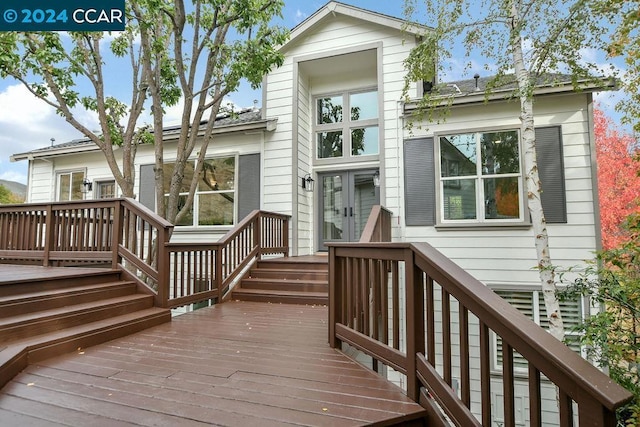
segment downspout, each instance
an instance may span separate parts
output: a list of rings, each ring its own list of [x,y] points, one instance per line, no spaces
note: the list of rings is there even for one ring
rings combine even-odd
[[[406,225],[402,227],[402,220],[404,220],[405,210],[405,196],[400,192],[403,191],[402,186],[404,182],[404,169],[403,146],[404,142],[403,135],[404,124],[403,107],[403,101],[397,101],[396,125],[397,141],[396,147],[397,153],[396,157],[397,159],[397,200],[401,200],[398,207],[398,220],[399,238],[402,242],[406,241]]]
[[[593,121],[594,113],[593,93],[587,93],[588,126],[589,134],[589,143],[591,166],[592,173],[591,174],[592,188],[594,204],[594,232],[596,240],[595,245],[596,251],[602,251],[602,237],[599,202],[598,179],[598,175],[597,154],[595,142],[594,119]]]
[[[32,155],[28,155],[28,160],[27,181],[27,185],[25,197],[25,203],[31,203],[32,198],[31,193],[32,188],[31,188],[33,169],[32,164],[34,160]]]
[[[298,193],[298,185],[299,183],[298,174],[298,93],[299,63],[294,60],[293,64],[292,107],[292,133],[291,137],[292,145],[292,153],[291,192],[292,196],[291,217],[291,256],[297,256],[299,252],[298,239],[298,217],[299,219],[298,210],[299,209],[298,202],[299,198]]]

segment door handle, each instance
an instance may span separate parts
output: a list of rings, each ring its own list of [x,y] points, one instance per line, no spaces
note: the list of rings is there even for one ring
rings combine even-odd
[[[353,207],[348,208],[350,209],[350,215],[352,218],[353,214]]]
[[[345,207],[344,210],[344,217],[347,217],[347,207]]]

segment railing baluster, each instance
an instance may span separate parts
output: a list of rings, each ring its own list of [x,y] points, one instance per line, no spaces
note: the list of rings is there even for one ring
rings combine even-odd
[[[480,356],[480,386],[481,390],[482,426],[488,426],[492,425],[491,392],[491,376],[490,347],[489,342],[490,338],[489,329],[480,319],[479,324]]]
[[[444,380],[450,387],[452,384],[452,355],[451,332],[451,302],[449,293],[445,289],[441,287],[442,322],[443,355],[443,366],[444,370],[443,375]]]
[[[505,427],[515,427],[515,411],[514,400],[515,396],[514,389],[514,381],[513,348],[503,340],[503,346],[502,348],[503,358],[502,362],[503,366],[503,379],[504,423]]]
[[[459,325],[460,347],[460,377],[461,399],[469,409],[471,404],[470,353],[469,338],[470,333],[469,328],[469,316],[468,309],[461,304],[459,304]]]
[[[560,427],[572,427],[574,423],[573,422],[573,406],[571,398],[561,389],[558,392],[558,401],[560,416]],[[585,424],[589,421],[585,420]]]
[[[541,377],[540,372],[533,364],[529,364],[528,369],[528,379],[529,401],[530,427],[542,427],[542,421],[541,417],[542,415],[541,392],[541,385],[540,381]]]
[[[347,296],[346,299],[347,315],[345,324],[351,328],[354,328],[354,313],[353,309],[355,304],[353,296],[353,286],[351,285],[353,282],[353,278],[352,274],[353,269],[352,260],[350,257],[346,257],[345,260],[346,267],[345,272],[345,280],[343,281],[345,292]]]
[[[427,276],[426,281],[426,336],[427,334],[426,341],[427,351],[426,355],[428,361],[432,366],[436,366],[436,352],[435,339],[436,335],[435,326],[435,319],[434,282],[432,277]]]
[[[394,349],[399,350],[400,346],[400,326],[399,303],[399,266],[397,261],[392,261],[392,267],[391,271],[392,277],[392,315],[393,337],[393,345]]]
[[[381,279],[381,306],[382,328],[382,339],[385,344],[389,346],[389,300],[388,302],[389,294],[389,287],[390,283],[388,275],[389,267],[389,262],[381,260],[378,263],[379,271],[379,275]]]

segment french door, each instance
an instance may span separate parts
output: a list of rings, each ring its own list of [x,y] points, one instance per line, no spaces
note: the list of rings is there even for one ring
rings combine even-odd
[[[341,242],[358,241],[363,231],[372,207],[380,202],[379,188],[374,185],[374,176],[378,170],[365,170],[322,173],[318,175],[320,187],[319,214],[319,250],[327,250],[326,242]]]

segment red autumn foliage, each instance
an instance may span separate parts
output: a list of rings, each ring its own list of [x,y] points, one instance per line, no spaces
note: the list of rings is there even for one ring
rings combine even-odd
[[[626,218],[633,212],[640,212],[640,147],[634,137],[616,128],[615,124],[597,107],[594,111],[594,126],[598,168],[599,200],[603,249],[610,249],[618,246],[630,238],[621,226]]]

